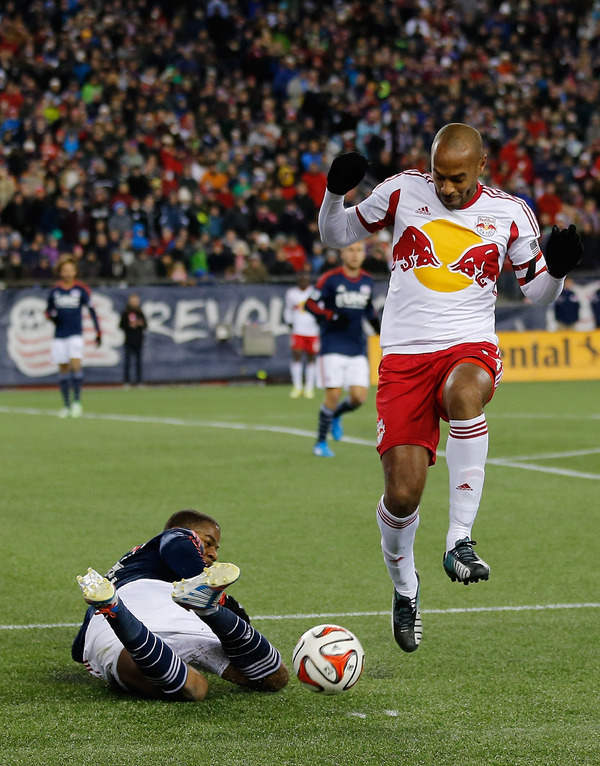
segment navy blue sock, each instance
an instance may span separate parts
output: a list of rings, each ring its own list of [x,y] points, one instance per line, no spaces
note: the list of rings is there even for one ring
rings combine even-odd
[[[230,660],[232,665],[250,680],[258,681],[277,671],[281,664],[281,657],[279,652],[257,631],[244,620],[225,607],[219,606],[215,612],[204,615],[199,615],[202,619],[218,637],[227,656]]]
[[[322,442],[326,441],[327,435],[331,426],[332,419],[334,415],[333,411],[323,405],[322,404],[319,411],[318,432],[317,442]]]
[[[65,406],[67,409],[70,405],[70,380],[69,373],[59,373],[59,383],[61,395]]]
[[[184,685],[187,679],[188,669],[186,665],[160,637],[149,631],[143,623],[129,611],[119,599],[115,605],[106,610],[102,610],[109,624],[129,654],[136,665],[147,679],[167,694],[179,691]]]
[[[361,405],[352,403],[348,397],[339,404],[333,413],[333,417],[339,417],[345,413],[350,412],[356,409]]]
[[[73,392],[74,401],[79,402],[81,398],[81,393],[83,377],[83,371],[77,372],[71,372],[71,385]]]

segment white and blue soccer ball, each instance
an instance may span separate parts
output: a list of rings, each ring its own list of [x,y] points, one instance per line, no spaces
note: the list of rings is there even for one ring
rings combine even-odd
[[[349,689],[355,685],[362,674],[364,663],[364,651],[357,637],[349,630],[338,625],[322,624],[307,630],[299,639],[293,653],[292,662],[294,671],[302,685],[313,691],[328,695],[338,694]]]

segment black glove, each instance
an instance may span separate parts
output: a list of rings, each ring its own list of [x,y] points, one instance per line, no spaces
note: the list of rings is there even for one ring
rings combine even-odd
[[[327,177],[327,189],[334,194],[344,195],[349,191],[357,186],[364,177],[368,164],[367,158],[355,152],[352,152],[340,155],[334,159],[330,167]]]
[[[250,625],[250,618],[246,612],[242,605],[229,595],[224,593],[219,600],[219,604],[224,607],[231,611]]]
[[[100,347],[101,343],[101,335],[99,332],[96,337],[96,341],[95,342],[97,347]]]
[[[575,225],[571,224],[567,229],[561,229],[554,225],[545,247],[545,257],[548,273],[555,278],[561,279],[567,275],[579,262],[583,253],[583,247]]]

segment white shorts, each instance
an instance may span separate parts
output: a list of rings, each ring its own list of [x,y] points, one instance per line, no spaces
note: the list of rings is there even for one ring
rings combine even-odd
[[[317,367],[318,371],[318,384],[320,388],[348,388],[356,386],[365,388],[369,388],[370,373],[369,364],[366,356],[361,355],[355,356],[350,356],[334,353],[320,355]]]
[[[171,599],[172,583],[155,580],[143,579],[122,586],[118,591],[119,596],[127,607],[149,630],[157,635],[186,663],[200,670],[212,672],[220,676],[230,663],[216,635],[194,612],[185,610]],[[91,674],[108,682],[114,681],[127,691],[117,674],[117,661],[124,647],[110,626],[107,618],[97,613],[91,619],[86,632],[83,659],[84,666]]]
[[[58,365],[63,364],[68,364],[71,359],[83,359],[84,340],[82,335],[74,335],[64,338],[53,338],[51,346],[51,359],[53,363]]]

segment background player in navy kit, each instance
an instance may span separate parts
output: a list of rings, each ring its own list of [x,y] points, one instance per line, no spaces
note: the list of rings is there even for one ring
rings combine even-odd
[[[60,389],[64,405],[59,414],[63,418],[70,416],[78,417],[82,414],[81,393],[83,375],[81,366],[84,346],[82,324],[82,307],[86,305],[96,329],[96,343],[99,347],[101,340],[101,331],[96,312],[91,302],[90,291],[86,285],[76,280],[77,268],[75,260],[70,256],[64,256],[58,261],[55,271],[60,281],[50,289],[46,311],[46,315],[55,325],[55,336],[52,343],[51,354],[52,361],[59,366]],[[73,394],[73,402],[71,405],[71,390]]]
[[[358,242],[340,250],[342,266],[325,273],[318,281],[312,294],[305,306],[306,310],[314,314],[321,324],[320,374],[326,393],[319,412],[317,441],[313,448],[313,455],[320,457],[333,457],[334,454],[327,444],[327,435],[330,429],[334,440],[340,440],[343,434],[341,419],[343,414],[355,410],[365,402],[368,391],[369,379],[369,367],[366,351],[366,338],[363,328],[363,319],[367,319],[375,331],[379,332],[380,324],[372,303],[372,278],[361,267],[366,255],[364,242]],[[348,388],[348,396],[340,403],[343,388]]]
[[[77,578],[89,608],[72,648],[72,659],[83,664],[90,673],[129,693],[180,701],[201,701],[207,693],[208,681],[196,668],[210,671],[233,683],[256,690],[277,691],[286,685],[289,675],[278,651],[254,628],[242,607],[222,591],[240,575],[235,565],[216,563],[221,529],[213,518],[192,509],[175,512],[167,521],[164,531],[126,554],[114,565],[105,578],[90,569],[86,575]],[[173,581],[182,579],[181,583],[176,583],[177,594],[173,594]]]

